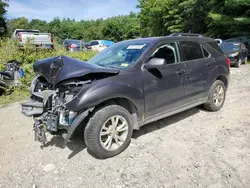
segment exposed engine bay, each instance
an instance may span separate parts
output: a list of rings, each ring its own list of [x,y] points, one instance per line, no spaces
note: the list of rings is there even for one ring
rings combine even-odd
[[[30,101],[22,104],[22,111],[25,115],[30,117],[33,116],[35,121],[34,123],[35,139],[45,144],[47,140],[46,139],[45,133],[49,132],[54,135],[59,135],[66,134],[69,128],[78,114],[78,112],[71,111],[64,105],[73,99],[80,91],[83,85],[91,82],[90,80],[84,81],[76,80],[68,80],[60,84],[58,84],[54,90],[52,84],[50,84],[41,76],[37,76],[33,81],[30,88],[32,93]]]
[[[38,75],[33,80],[30,87],[30,92],[31,94],[30,101],[22,104],[22,113],[27,116],[34,118],[34,122],[35,140],[43,143],[43,145],[47,142],[46,135],[46,131],[54,135],[61,135],[65,138],[64,147],[77,127],[88,114],[88,110],[83,107],[75,108],[81,101],[82,103],[83,94],[88,87],[93,82],[116,74],[120,71],[104,68],[64,56],[55,57],[46,59],[39,61],[34,64],[34,70]]]

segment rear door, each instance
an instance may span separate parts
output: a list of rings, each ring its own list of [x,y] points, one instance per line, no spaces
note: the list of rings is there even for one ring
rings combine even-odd
[[[216,65],[216,61],[210,57],[208,51],[197,42],[191,41],[180,41],[179,43],[181,51],[182,57],[186,65],[187,70],[186,77],[185,89],[186,99],[187,103],[197,102],[197,101],[205,98],[206,96],[206,88],[209,70],[210,72]]]

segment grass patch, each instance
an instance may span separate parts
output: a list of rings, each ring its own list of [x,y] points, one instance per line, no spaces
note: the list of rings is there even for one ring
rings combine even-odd
[[[28,90],[23,90],[17,89],[13,91],[13,93],[0,96],[0,108],[6,107],[7,106],[12,103],[18,102],[28,98],[29,94]]]

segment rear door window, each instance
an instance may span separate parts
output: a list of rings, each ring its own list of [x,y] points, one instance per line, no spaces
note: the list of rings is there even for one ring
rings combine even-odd
[[[183,54],[186,61],[189,61],[203,58],[203,54],[200,44],[196,43],[197,42],[187,41],[181,41],[180,44],[181,49],[182,47]]]

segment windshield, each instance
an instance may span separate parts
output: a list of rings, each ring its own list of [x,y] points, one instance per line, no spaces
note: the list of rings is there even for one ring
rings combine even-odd
[[[101,66],[113,68],[117,68],[121,69],[126,68],[137,60],[144,51],[146,48],[148,44],[144,42],[144,43],[137,42],[133,41],[127,41],[129,42],[116,43],[102,51],[87,62]]]
[[[240,50],[240,43],[227,43],[225,42],[221,44],[220,47],[221,47],[223,51],[236,51]]]
[[[66,45],[74,44],[79,45],[85,43],[83,41],[79,40],[67,40],[63,43]]]
[[[87,45],[92,46],[99,45],[99,42],[97,41],[89,41],[91,42],[87,43]]]
[[[39,33],[39,31],[37,30],[16,30],[15,35],[21,32],[30,33]]]

